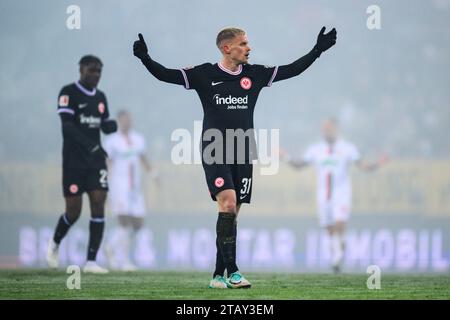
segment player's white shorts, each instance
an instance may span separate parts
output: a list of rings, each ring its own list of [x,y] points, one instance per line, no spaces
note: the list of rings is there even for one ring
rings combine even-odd
[[[110,209],[114,215],[128,215],[136,217],[143,217],[146,211],[145,208],[145,203],[143,194],[141,190],[131,190],[127,189],[119,190],[111,188],[108,197],[109,199]]]
[[[323,200],[318,202],[319,220],[319,225],[322,227],[327,227],[336,223],[337,222],[347,222],[350,216],[350,206],[349,202],[341,201],[332,201],[334,200],[325,201]]]

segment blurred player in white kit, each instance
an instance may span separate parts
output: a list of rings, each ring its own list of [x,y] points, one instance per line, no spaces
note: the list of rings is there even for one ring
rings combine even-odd
[[[340,272],[345,250],[345,234],[346,224],[350,216],[351,205],[352,201],[352,193],[351,180],[349,170],[353,163],[360,169],[364,171],[374,171],[380,167],[388,161],[387,156],[381,156],[377,162],[370,163],[362,159],[358,150],[353,144],[339,137],[337,121],[331,118],[324,121],[322,125],[322,141],[312,145],[307,149],[302,158],[298,160],[292,159],[287,155],[281,154],[292,166],[299,169],[306,166],[311,165],[315,167],[317,175],[317,202],[320,226],[326,228],[330,237],[332,266],[335,273]]]
[[[110,188],[109,201],[110,209],[114,215],[118,217],[118,224],[117,232],[114,234],[112,243],[107,248],[107,253],[113,268],[125,271],[132,271],[137,269],[130,257],[130,249],[132,241],[137,233],[143,225],[146,211],[145,201],[141,183],[141,165],[147,172],[151,170],[150,164],[145,154],[146,150],[145,138],[139,133],[132,129],[132,123],[130,114],[126,111],[120,111],[118,114],[118,123],[119,129],[116,133],[111,135],[106,141],[104,147],[108,155],[108,166],[110,171],[109,178]]]

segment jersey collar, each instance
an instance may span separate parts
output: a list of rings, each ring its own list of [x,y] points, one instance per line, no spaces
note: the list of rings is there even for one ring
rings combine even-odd
[[[229,74],[234,75],[239,75],[242,71],[242,65],[239,65],[238,70],[233,72],[233,71],[230,70],[224,67],[221,63],[222,62],[218,62],[218,67],[223,71]]]
[[[76,81],[75,83],[78,89],[84,93],[85,94],[89,96],[95,96],[96,92],[96,88],[95,88],[91,91],[82,86],[79,81]]]

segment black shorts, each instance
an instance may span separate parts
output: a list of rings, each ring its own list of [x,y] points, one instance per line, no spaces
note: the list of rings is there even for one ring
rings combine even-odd
[[[212,164],[210,165],[203,163],[204,170],[209,191],[212,199],[216,202],[216,195],[221,191],[228,189],[234,189],[236,193],[237,203],[250,203],[252,191],[252,164]]]
[[[63,192],[64,196],[71,196],[80,195],[85,192],[88,192],[94,190],[101,190],[108,191],[107,169],[105,168],[88,169],[74,168],[63,168]]]

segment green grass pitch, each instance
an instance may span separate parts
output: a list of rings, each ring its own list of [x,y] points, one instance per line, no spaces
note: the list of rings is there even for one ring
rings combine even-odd
[[[65,284],[69,276],[64,270],[54,271],[34,269],[24,270],[0,270],[0,299],[168,299],[172,300],[183,299],[212,299],[216,300],[229,299],[276,299],[290,300],[305,299],[450,299],[450,274],[429,274],[419,275],[403,274],[391,274],[381,275],[381,289],[368,290],[366,285],[368,274],[344,274],[340,275],[324,274],[253,273],[245,273],[246,277],[252,282],[252,289],[229,290],[207,289],[211,274],[202,272],[149,272],[143,271],[126,273],[114,272],[104,275],[81,274],[81,289],[68,289]]]

